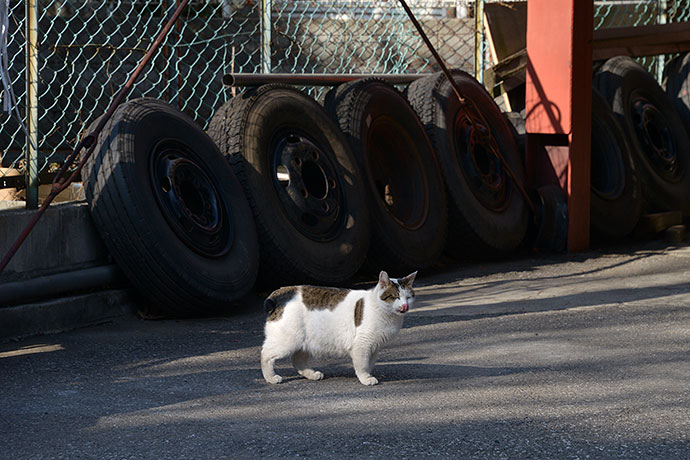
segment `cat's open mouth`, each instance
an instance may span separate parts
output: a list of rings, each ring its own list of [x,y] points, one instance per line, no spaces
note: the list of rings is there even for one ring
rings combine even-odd
[[[408,304],[404,304],[397,310],[401,313],[405,313],[409,310],[409,306]]]

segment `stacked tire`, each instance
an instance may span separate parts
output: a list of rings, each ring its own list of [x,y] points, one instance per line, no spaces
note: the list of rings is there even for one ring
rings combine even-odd
[[[610,106],[595,89],[592,96],[591,161],[590,225],[593,238],[603,241],[609,241],[624,237],[632,233],[639,220],[642,210],[642,191],[632,152],[632,148],[627,135]]]
[[[189,316],[228,310],[252,288],[258,269],[258,246],[254,221],[240,183],[212,140],[188,117],[156,99],[141,98],[122,104],[106,124],[95,142],[94,151],[81,172],[93,220],[112,256],[136,288],[154,305],[174,315]]]
[[[620,56],[609,59],[599,68],[594,77],[594,86],[610,108],[628,140],[635,171],[641,185],[643,205],[642,212],[681,211],[686,219],[690,214],[690,141],[686,125],[676,108],[683,105],[676,100],[675,104],[653,77],[638,63],[631,58]],[[667,79],[667,91],[680,92],[684,84],[676,72],[672,72]]]
[[[382,269],[404,272],[428,267],[438,260],[445,247],[447,228],[446,197],[441,173],[434,149],[416,113],[401,93],[389,84],[376,79],[362,79],[333,88],[325,97],[325,106],[331,117],[337,122],[361,168],[371,211],[373,242],[367,263],[367,271],[378,273]]]
[[[192,120],[162,102],[143,98],[122,105],[97,138],[96,153],[84,168],[87,195],[95,221],[113,255],[135,286],[157,305],[179,316],[229,309],[258,281],[262,287],[307,283],[336,286],[349,280],[361,270],[406,272],[434,265],[444,253],[456,259],[502,257],[516,250],[524,242],[529,225],[524,166],[511,126],[484,87],[467,73],[455,70],[451,73],[463,99],[459,99],[444,74],[438,73],[416,80],[403,93],[384,81],[369,78],[337,86],[326,94],[323,106],[301,91],[286,85],[266,85],[245,91],[218,108],[205,134]],[[629,234],[642,211],[672,209],[690,212],[690,141],[670,100],[639,65],[626,58],[614,58],[603,65],[594,79],[592,143],[592,231],[611,239]],[[554,249],[563,247],[567,216],[564,199],[552,190],[541,190],[532,199],[541,218],[540,237]],[[687,74],[687,56],[667,79],[667,91],[677,93],[676,106],[686,105],[688,77],[675,77],[680,69]]]
[[[220,148],[242,184],[256,222],[260,244],[260,282],[266,286],[302,283],[338,284],[352,277],[364,263],[370,245],[370,213],[360,166],[337,126],[313,99],[291,87],[279,85],[267,85],[245,92],[229,101],[216,112],[210,123],[208,132]]]
[[[420,116],[437,154],[449,198],[449,226],[448,253],[455,258],[500,256],[512,252],[523,242],[528,226],[528,207],[515,182],[524,183],[524,167],[511,128],[498,107],[483,86],[467,73],[455,69],[452,74],[465,101],[461,104],[445,74],[439,73],[414,81],[408,89],[407,95],[412,105]]]

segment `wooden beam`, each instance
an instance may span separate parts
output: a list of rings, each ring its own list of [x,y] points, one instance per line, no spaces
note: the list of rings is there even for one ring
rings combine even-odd
[[[690,24],[683,22],[679,23],[599,29],[594,32],[593,47],[593,60],[602,60],[621,55],[635,57],[684,52],[690,50]]]
[[[615,56],[624,55],[632,57],[641,56],[652,56],[690,51],[690,22],[630,27],[621,27],[601,29],[594,31],[593,42],[593,60],[604,60]],[[499,59],[497,64],[488,71],[490,75],[489,80],[497,85],[512,78],[518,77],[522,78],[526,64],[524,49],[512,55]]]

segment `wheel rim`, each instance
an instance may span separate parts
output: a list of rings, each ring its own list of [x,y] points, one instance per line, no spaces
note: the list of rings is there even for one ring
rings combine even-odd
[[[643,147],[645,155],[655,172],[669,182],[675,182],[680,180],[681,173],[678,160],[678,153],[671,129],[666,118],[658,108],[642,95],[633,94],[631,98],[630,111],[631,119],[636,137]]]
[[[623,159],[623,154],[617,141],[601,120],[594,119],[595,123],[592,126],[592,138],[590,179],[592,191],[604,199],[612,200],[618,198],[623,193],[625,182]]]
[[[487,209],[498,212],[506,209],[508,194],[508,180],[498,154],[498,147],[489,128],[476,119],[472,120],[466,111],[459,111],[455,119],[454,142],[456,164],[476,199]]]
[[[429,210],[429,190],[420,153],[414,141],[407,132],[406,128],[393,117],[383,115],[374,119],[369,126],[365,149],[366,159],[370,180],[386,210],[400,225],[409,230],[415,230],[421,227],[425,221]]]
[[[220,257],[228,252],[233,242],[234,234],[229,207],[215,186],[204,164],[198,160],[198,156],[190,148],[176,140],[163,140],[154,147],[150,163],[150,172],[155,198],[169,226],[182,242],[197,253],[210,258]]]
[[[292,223],[301,233],[316,241],[326,241],[335,237],[339,231],[345,205],[341,184],[335,169],[324,149],[307,135],[293,131],[278,134],[272,144],[273,156],[272,172],[275,186],[284,210]]]

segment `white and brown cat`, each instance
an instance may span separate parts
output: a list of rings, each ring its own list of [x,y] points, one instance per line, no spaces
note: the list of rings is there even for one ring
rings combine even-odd
[[[379,382],[371,373],[375,363],[377,351],[400,331],[404,316],[414,301],[415,295],[412,287],[417,271],[401,279],[390,278],[386,272],[381,271],[377,285],[370,290],[354,290],[309,286],[294,286],[281,288],[273,292],[264,303],[267,313],[265,328],[265,339],[261,353],[261,365],[263,376],[267,382],[276,384],[282,382],[282,377],[276,374],[274,368],[276,360],[289,357],[299,374],[310,380],[319,380],[323,378],[323,373],[310,368],[308,362],[311,357],[335,357],[350,356],[358,379],[365,385],[374,385]]]

